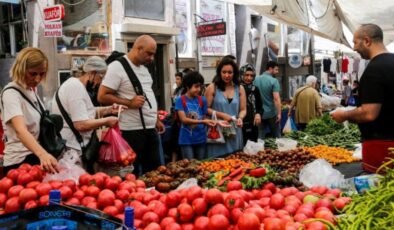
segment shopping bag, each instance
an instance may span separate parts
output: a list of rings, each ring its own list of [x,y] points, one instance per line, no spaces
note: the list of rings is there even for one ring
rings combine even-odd
[[[291,121],[291,117],[288,117],[288,118],[282,131],[284,134],[288,134],[288,133],[292,132]]]
[[[207,134],[207,143],[225,143],[225,141],[222,130],[222,128],[218,123],[214,126],[210,127],[208,127]],[[215,110],[212,114],[212,118],[211,119],[215,121],[218,121]]]
[[[236,125],[234,121],[230,122],[228,127],[222,127],[222,132],[225,139],[230,139],[236,136],[237,132],[236,134]]]
[[[291,128],[293,132],[298,130],[298,129],[294,120],[291,116],[290,118]]]
[[[113,127],[109,128],[102,138],[102,144],[100,148],[99,155],[99,162],[108,165],[114,165],[127,166],[133,163],[136,158],[136,154],[133,150],[129,145],[126,140],[124,140],[121,134],[118,124]]]

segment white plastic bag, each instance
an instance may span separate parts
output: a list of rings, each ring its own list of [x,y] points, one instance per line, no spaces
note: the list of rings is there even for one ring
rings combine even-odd
[[[301,169],[299,177],[300,180],[305,186],[310,187],[318,185],[321,185],[329,187],[333,184],[339,183],[343,183],[344,179],[344,175],[337,170],[332,167],[330,163],[323,159],[318,159],[306,165]]]
[[[291,150],[297,148],[297,146],[298,142],[292,139],[288,138],[279,138],[275,140],[279,151],[286,151]]]
[[[282,131],[284,134],[290,133],[292,132],[291,119],[289,116]]]
[[[264,141],[260,139],[258,139],[257,142],[251,141],[252,140],[247,140],[247,142],[244,148],[243,147],[243,152],[250,155],[255,155],[260,151],[264,151]]]
[[[198,186],[198,182],[196,178],[189,178],[177,187],[176,190],[186,189],[190,188],[194,186]]]
[[[356,149],[354,151],[352,156],[355,158],[360,159],[361,161],[362,157],[362,144],[360,143],[356,144],[355,145]]]
[[[62,157],[58,162],[58,167],[59,173],[51,174],[47,173],[43,180],[45,182],[47,182],[53,180],[59,180],[61,181],[69,179],[74,180],[77,184],[78,182],[79,176],[87,172],[81,167],[81,160],[79,155],[77,151],[73,150],[70,149],[64,153]]]

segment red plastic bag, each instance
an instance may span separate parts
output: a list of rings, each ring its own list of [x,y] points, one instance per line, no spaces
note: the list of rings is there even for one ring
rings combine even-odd
[[[105,164],[116,165],[127,166],[131,164],[135,161],[136,154],[126,141],[122,137],[118,124],[113,127],[108,129],[104,135],[102,139],[102,144],[100,148],[99,155],[99,162]]]

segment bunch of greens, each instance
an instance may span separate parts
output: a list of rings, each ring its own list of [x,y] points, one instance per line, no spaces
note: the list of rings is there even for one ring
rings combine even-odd
[[[322,117],[311,120],[307,125],[305,132],[312,135],[320,136],[334,133],[335,132],[340,129],[342,129],[345,127],[341,124],[339,124],[332,120],[329,114],[325,113]]]

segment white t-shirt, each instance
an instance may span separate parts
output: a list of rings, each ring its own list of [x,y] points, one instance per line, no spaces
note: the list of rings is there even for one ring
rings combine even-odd
[[[77,78],[72,77],[63,83],[59,89],[59,98],[61,102],[63,107],[68,114],[70,118],[73,122],[78,121],[83,121],[93,119],[95,120],[96,110],[86,90],[86,88],[81,81]],[[64,124],[63,128],[61,131],[62,138],[66,140],[66,146],[74,149],[81,150],[81,147],[72,131],[69,127],[66,121],[63,118]],[[90,131],[80,132],[84,142],[84,145],[88,144],[93,130]],[[54,95],[52,102],[52,113],[61,115],[55,96]]]
[[[146,100],[142,108],[145,125],[147,129],[155,128],[157,119],[157,103],[152,87],[153,81],[151,76],[146,67],[142,65],[138,66],[134,65],[125,54],[125,57],[131,66],[141,84],[146,96],[150,103]],[[116,91],[116,96],[130,100],[136,96],[135,90],[130,81],[129,78],[122,65],[119,61],[114,61],[109,66],[106,74],[102,82],[102,85],[107,87]],[[143,129],[139,113],[139,109],[127,109],[121,113],[119,124],[121,130],[139,130]]]
[[[27,101],[22,96],[19,92],[13,89],[9,89],[3,92],[1,113],[4,130],[5,140],[4,160],[3,165],[8,166],[20,163],[25,159],[27,155],[32,154],[30,150],[25,147],[17,136],[16,131],[11,124],[11,119],[17,116],[23,116],[28,131],[38,140],[40,129],[39,123],[40,125],[41,114]],[[13,82],[10,82],[5,88],[12,86],[17,88],[34,103],[39,110],[39,107],[36,95],[33,90],[25,89]]]

